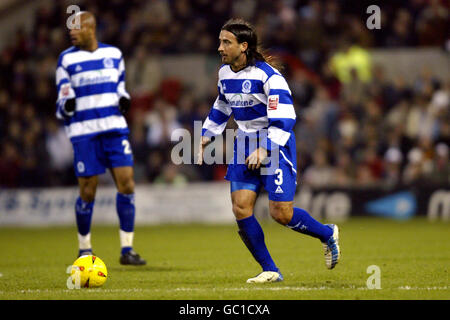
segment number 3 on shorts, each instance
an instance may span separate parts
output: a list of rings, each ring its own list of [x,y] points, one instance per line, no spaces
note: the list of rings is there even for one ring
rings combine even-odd
[[[282,185],[283,183],[283,173],[282,169],[279,168],[275,170],[275,175],[276,173],[277,177],[274,182],[275,182],[276,185]]]
[[[124,154],[130,154],[132,153],[129,141],[127,140],[123,140],[122,142],[122,146],[124,146]]]

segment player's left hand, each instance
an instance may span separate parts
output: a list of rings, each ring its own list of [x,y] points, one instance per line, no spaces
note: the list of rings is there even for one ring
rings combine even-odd
[[[129,110],[131,103],[130,99],[128,99],[125,97],[121,97],[119,100],[119,109],[122,114],[124,114]]]
[[[250,154],[248,158],[246,159],[245,163],[251,171],[252,170],[259,169],[264,160],[266,159],[268,154],[266,149],[260,147]]]

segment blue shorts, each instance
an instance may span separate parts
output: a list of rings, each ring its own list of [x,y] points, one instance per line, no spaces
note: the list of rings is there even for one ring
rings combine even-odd
[[[112,132],[110,133],[101,134],[78,141],[72,143],[74,151],[74,168],[77,177],[82,177],[93,176],[105,173],[107,168],[112,168],[126,166],[133,166],[133,156],[130,144],[126,134]]]
[[[292,135],[288,142],[284,147],[280,147],[277,151],[279,155],[278,160],[278,165],[271,166],[270,163],[264,167],[273,167],[267,174],[261,174],[261,168],[256,170],[249,170],[246,164],[229,163],[225,179],[231,181],[231,192],[242,189],[254,190],[258,194],[262,185],[267,192],[271,201],[293,201],[295,195],[297,183],[295,137]],[[235,152],[236,150],[236,140],[235,142]]]

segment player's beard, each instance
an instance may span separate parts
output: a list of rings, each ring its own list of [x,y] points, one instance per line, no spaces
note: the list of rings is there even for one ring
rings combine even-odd
[[[222,55],[222,62],[225,64],[233,65],[237,63],[239,56],[231,57],[233,56],[227,55]]]
[[[221,57],[222,63],[227,64],[229,64],[228,58],[230,57],[227,55],[221,55]]]
[[[239,55],[232,59],[229,59],[231,61],[223,63],[228,64],[236,69],[240,70],[246,67],[247,62],[246,58],[242,61],[240,60],[241,56],[242,55]],[[229,56],[227,57],[229,58]]]

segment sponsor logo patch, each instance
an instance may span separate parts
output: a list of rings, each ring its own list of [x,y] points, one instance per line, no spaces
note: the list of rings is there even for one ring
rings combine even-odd
[[[61,91],[63,97],[67,97],[69,95],[70,91],[70,85],[68,84],[64,84],[63,86],[62,84]]]
[[[279,101],[279,96],[277,95],[273,95],[268,97],[268,109],[271,110],[277,110]]]

